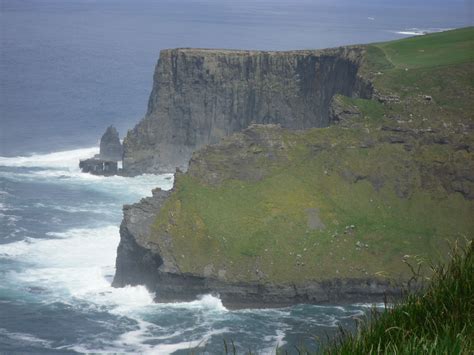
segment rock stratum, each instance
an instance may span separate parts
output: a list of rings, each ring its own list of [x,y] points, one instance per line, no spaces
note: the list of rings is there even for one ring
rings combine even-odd
[[[315,104],[296,97],[293,102],[306,102],[305,111],[294,110],[295,120],[286,117],[276,124],[250,124],[254,118],[245,121],[250,127],[239,126],[239,132],[225,136],[216,144],[205,145],[193,153],[186,172],[176,172],[174,187],[171,191],[154,190],[153,196],[125,207],[113,286],[117,287],[142,284],[154,293],[158,302],[194,299],[199,294],[218,293],[227,307],[276,306],[297,303],[383,301],[383,294],[394,295],[400,282],[409,280],[412,275],[406,264],[419,265],[421,259],[440,260],[447,255],[446,241],[472,239],[474,228],[474,173],[473,134],[474,90],[468,78],[474,71],[471,48],[474,29],[469,28],[397,41],[356,47],[358,65],[357,76],[349,91],[338,93],[332,80],[325,83],[333,88],[318,91],[332,93]],[[128,141],[149,123],[151,132],[157,132],[160,120],[153,121],[150,114],[160,104],[151,100],[149,114],[127,137]],[[193,112],[206,112],[205,101],[194,101]],[[228,52],[230,58],[226,65],[234,69],[233,59],[236,51],[219,53],[221,60]],[[333,53],[352,53],[352,49],[329,50]],[[230,101],[221,107],[234,112]],[[312,122],[326,128],[306,128]],[[362,95],[361,84],[371,93]],[[160,152],[156,143],[150,151]],[[173,77],[172,65],[167,75]],[[325,111],[311,111],[317,106]]]
[[[133,130],[129,131],[124,141],[124,173],[131,175],[146,173],[173,172],[177,166],[184,171],[193,152],[204,145],[216,143],[223,137],[246,128],[253,123],[278,124],[291,129],[304,129],[312,127],[326,127],[330,123],[329,108],[332,97],[337,94],[353,97],[371,98],[372,94],[372,85],[358,74],[365,47],[355,46],[327,50],[277,52],[199,49],[175,49],[162,51],[154,74],[153,89],[150,96],[146,116]]]

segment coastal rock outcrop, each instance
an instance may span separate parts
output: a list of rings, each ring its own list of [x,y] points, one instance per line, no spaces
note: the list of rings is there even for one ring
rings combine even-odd
[[[120,141],[119,134],[115,127],[109,126],[104,133],[101,138],[100,143],[100,153],[99,155],[100,159],[108,161],[121,161],[123,153],[122,145]]]
[[[123,151],[118,132],[113,126],[109,126],[101,137],[100,144],[100,152],[93,157],[85,160],[80,160],[79,165],[82,172],[97,175],[110,176],[115,175],[122,171],[118,167],[118,161],[122,160]]]
[[[118,166],[117,161],[113,161],[103,160],[99,158],[93,157],[93,158],[82,160],[80,160],[79,167],[83,173],[89,173],[95,175],[110,176],[118,174]]]
[[[359,74],[359,69],[365,49],[361,45],[327,50],[318,50],[275,52],[232,50],[190,49],[174,49],[161,51],[154,75],[153,89],[150,96],[146,116],[133,130],[129,131],[124,141],[124,173],[130,175],[145,173],[172,172],[177,167],[186,170],[192,152],[207,144],[216,143],[223,137],[246,128],[252,123],[277,124],[290,129],[303,129],[311,127],[324,127],[330,124],[330,103],[335,93],[353,97],[371,98],[373,86]]]

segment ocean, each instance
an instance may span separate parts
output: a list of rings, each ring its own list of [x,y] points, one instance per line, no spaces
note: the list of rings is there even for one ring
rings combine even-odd
[[[114,124],[123,136],[145,113],[153,72],[160,49],[178,47],[239,48],[277,50],[332,47],[340,45],[390,40],[423,33],[472,25],[472,4],[462,1],[374,1],[246,0],[242,1],[214,0],[0,0],[0,277],[0,352],[60,353],[89,352],[125,352],[158,354],[189,353],[194,347],[210,354],[223,352],[224,340],[234,343],[238,350],[264,354],[273,353],[278,345],[292,353],[299,344],[315,349],[319,341],[336,333],[339,325],[353,329],[356,317],[362,317],[372,305],[365,304],[341,305],[299,305],[287,308],[231,311],[224,307],[218,297],[207,295],[190,303],[156,304],[144,287],[111,288],[123,206],[150,195],[153,188],[171,189],[173,184],[172,174],[125,177],[99,177],[80,173],[77,162],[98,152],[98,139],[108,125]]]

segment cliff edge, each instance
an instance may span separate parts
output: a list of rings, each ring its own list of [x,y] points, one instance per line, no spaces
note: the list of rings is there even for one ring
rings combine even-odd
[[[204,145],[216,143],[223,137],[246,128],[252,123],[277,124],[290,129],[304,129],[312,127],[325,127],[330,123],[329,108],[332,97],[337,94],[353,97],[371,98],[372,85],[360,76],[359,70],[365,51],[363,45],[326,50],[275,52],[199,49],[175,49],[162,51],[155,71],[152,91],[149,100],[146,116],[133,130],[129,131],[124,141],[124,155],[123,166],[125,174],[134,175],[144,173],[173,172],[177,166],[184,171],[193,152]]]
[[[473,72],[472,49],[473,28],[469,28],[366,46],[363,63],[358,70],[373,83],[372,100],[338,94],[331,96],[327,119],[335,123],[325,128],[297,129],[280,124],[254,124],[222,139],[219,143],[205,146],[193,153],[186,173],[176,173],[174,189],[166,193],[156,189],[153,196],[124,209],[114,286],[144,284],[162,302],[194,299],[198,294],[215,293],[220,295],[225,305],[234,307],[275,306],[293,303],[310,303],[382,300],[383,295],[397,292],[391,281],[407,281],[412,275],[406,264],[423,265],[420,260],[444,260],[448,251],[446,240],[472,239],[474,228],[474,172],[473,133],[474,91],[469,78]]]

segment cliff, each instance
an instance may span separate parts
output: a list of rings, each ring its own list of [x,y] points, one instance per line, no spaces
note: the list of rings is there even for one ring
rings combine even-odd
[[[327,127],[296,130],[281,125],[255,124],[193,153],[187,172],[176,174],[174,188],[171,192],[155,191],[153,196],[124,209],[114,286],[121,287],[130,284],[142,284],[155,293],[157,301],[189,300],[202,293],[219,293],[226,306],[272,306],[302,302],[315,303],[328,302],[381,300],[384,293],[393,294],[397,292],[389,280],[404,281],[412,276],[404,262],[418,263],[420,259],[442,260],[447,254],[446,241],[472,237],[474,229],[474,175],[473,132],[474,92],[468,79],[474,68],[465,48],[472,48],[473,28],[367,46],[360,70],[373,84],[373,99],[355,98],[344,95],[334,95],[329,104],[328,119],[336,123]]]
[[[304,129],[312,127],[325,127],[330,123],[329,106],[335,93],[353,97],[371,98],[372,86],[358,74],[365,49],[362,45],[328,50],[277,52],[193,49],[162,50],[154,75],[153,89],[151,93],[146,116],[133,130],[129,131],[124,141],[124,173],[131,175],[174,171],[176,166],[185,170],[192,152],[207,144],[216,143],[223,137],[246,128],[252,123],[273,123],[292,129]]]

